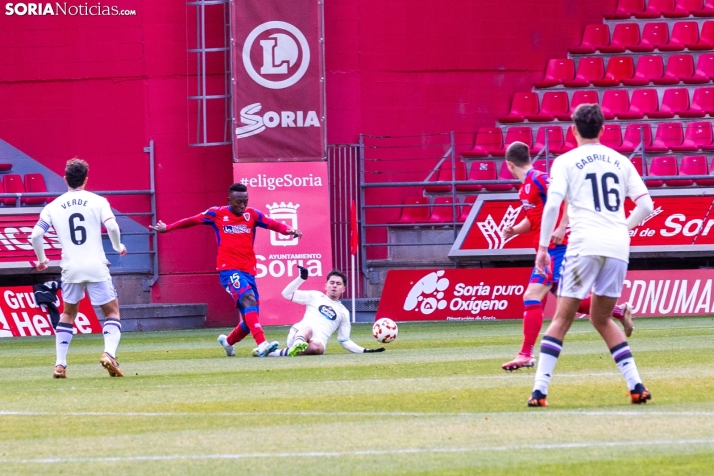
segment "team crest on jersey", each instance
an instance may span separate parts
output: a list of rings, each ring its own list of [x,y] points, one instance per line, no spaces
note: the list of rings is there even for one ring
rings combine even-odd
[[[243,214],[243,218],[247,221],[250,221],[250,213],[247,213],[247,212]]]
[[[223,228],[224,233],[231,234],[247,234],[251,233],[250,227],[249,227],[245,225],[224,225]]]
[[[326,305],[321,305],[318,309],[321,314],[326,318],[332,321],[336,320],[337,316],[337,314],[335,310],[331,307]]]
[[[229,220],[228,216],[224,216],[223,219],[224,222],[230,221]]]
[[[525,193],[528,194],[530,193],[530,184],[528,183],[529,184],[525,184]]]
[[[531,203],[526,199],[522,199],[521,201],[522,207],[524,210],[528,210],[532,209],[536,207],[537,206]]]

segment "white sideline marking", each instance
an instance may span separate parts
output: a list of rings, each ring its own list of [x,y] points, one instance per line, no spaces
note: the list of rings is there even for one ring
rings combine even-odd
[[[642,411],[628,410],[582,410],[558,410],[511,412],[388,412],[299,411],[249,412],[99,412],[49,412],[27,411],[0,411],[0,416],[84,416],[149,417],[206,416],[227,417],[245,417],[254,416],[258,417],[273,416],[340,416],[409,417],[479,417],[488,416],[495,417],[501,415],[507,416],[520,415],[545,416],[571,415],[582,416],[714,416],[714,411],[648,411],[644,409]]]
[[[541,444],[523,445],[478,447],[472,448],[416,448],[385,450],[362,450],[338,452],[295,452],[273,453],[249,453],[194,455],[154,455],[87,458],[49,458],[27,459],[0,459],[0,463],[40,464],[73,463],[121,462],[136,461],[198,460],[233,459],[268,458],[293,458],[298,457],[305,458],[328,457],[390,455],[437,453],[459,453],[496,451],[535,450],[571,449],[606,447],[635,447],[708,444],[714,444],[714,439],[691,439],[689,440],[631,441],[584,443]]]

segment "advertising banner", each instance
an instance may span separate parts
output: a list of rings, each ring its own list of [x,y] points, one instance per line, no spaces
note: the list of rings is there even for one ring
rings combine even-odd
[[[375,318],[388,317],[396,321],[441,320],[478,320],[521,319],[523,312],[522,295],[528,283],[532,268],[463,269],[395,270],[388,273],[383,292],[389,299],[381,299]],[[714,269],[696,270],[673,270],[631,271],[627,273],[619,303],[630,301],[634,316],[682,316],[705,315],[714,313],[714,300],[711,295],[714,278]],[[546,318],[553,318],[556,299],[549,295],[544,312]]]
[[[233,1],[231,5],[233,101],[233,142],[236,161],[324,160],[326,151],[325,116],[322,34],[322,3],[314,0],[297,0],[289,2],[265,2],[257,0]]]
[[[304,234],[301,240],[264,229],[257,230],[254,244],[257,260],[257,284],[260,295],[260,319],[262,325],[279,325],[294,324],[302,318],[306,307],[286,301],[281,294],[286,285],[298,276],[297,264],[309,268],[311,279],[300,288],[304,290],[316,289],[324,291],[325,277],[332,269],[331,234],[329,224],[330,212],[326,162],[306,162],[302,163],[234,163],[234,181],[248,186],[249,205],[271,218],[298,229]]]
[[[11,214],[9,209],[0,211],[0,268],[28,268],[33,266],[36,259],[30,240],[31,231],[39,218],[40,209],[35,209],[35,211],[13,210]],[[43,236],[45,252],[50,261],[50,265],[57,265],[61,257],[61,247],[53,227]]]
[[[714,251],[714,189],[693,189],[691,190],[655,190],[651,192],[654,202],[654,211],[636,228],[630,231],[632,256],[649,255],[671,252],[694,254]],[[480,195],[471,211],[448,256],[456,258],[474,256],[483,257],[510,257],[516,255],[534,255],[534,247],[531,235],[516,236],[508,239],[502,237],[503,228],[517,224],[524,216],[520,203],[514,194]],[[628,199],[625,207],[627,215],[634,208],[634,204]]]
[[[54,335],[54,332],[46,305],[38,305],[35,300],[32,286],[0,287],[0,337],[20,337],[50,335]],[[102,333],[102,328],[91,304],[89,298],[85,296],[80,302],[78,314],[73,327],[75,334]],[[61,313],[62,305],[61,290],[55,303]]]

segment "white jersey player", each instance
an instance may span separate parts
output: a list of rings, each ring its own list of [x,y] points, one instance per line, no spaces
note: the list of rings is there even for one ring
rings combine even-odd
[[[93,304],[101,307],[106,319],[103,326],[105,349],[99,361],[112,377],[123,376],[116,359],[116,352],[121,336],[121,326],[116,291],[113,285],[102,243],[101,230],[102,224],[106,228],[113,247],[123,257],[126,253],[126,247],[121,243],[119,227],[107,200],[86,190],[88,163],[78,159],[72,159],[67,162],[64,179],[68,185],[68,192],[58,197],[44,208],[31,236],[32,244],[38,260],[37,271],[44,271],[49,261],[45,255],[43,235],[53,226],[62,247],[62,258],[60,264],[62,275],[63,312],[56,328],[56,345],[57,359],[53,376],[57,378],[66,378],[67,354],[73,333],[73,323],[77,315],[80,302],[86,289]]]
[[[562,201],[567,198],[571,231],[568,246],[562,266],[556,313],[542,340],[533,393],[528,402],[528,406],[547,406],[546,398],[551,377],[562,347],[564,337],[571,325],[581,300],[592,291],[591,322],[604,339],[627,383],[632,404],[646,403],[652,396],[643,384],[624,334],[610,317],[617,300],[620,296],[628,265],[630,240],[629,232],[653,211],[653,202],[643,181],[630,161],[615,151],[599,143],[604,121],[602,112],[597,104],[585,104],[578,107],[573,115],[577,148],[557,158],[551,169],[551,181],[543,214],[536,268],[542,271],[548,268],[549,258],[547,250]],[[624,204],[627,196],[637,204],[629,217],[625,219]]]
[[[326,293],[314,290],[308,291],[298,291],[299,286],[308,279],[308,269],[299,266],[300,275],[285,288],[282,293],[283,297],[296,303],[306,305],[306,310],[303,319],[291,328],[287,340],[287,347],[271,352],[268,356],[275,357],[306,355],[321,355],[325,353],[327,343],[333,332],[338,331],[338,342],[349,352],[358,353],[383,352],[385,348],[371,349],[366,349],[353,342],[350,338],[351,326],[349,312],[339,300],[346,289],[346,276],[338,271],[333,271],[328,274],[325,287]]]

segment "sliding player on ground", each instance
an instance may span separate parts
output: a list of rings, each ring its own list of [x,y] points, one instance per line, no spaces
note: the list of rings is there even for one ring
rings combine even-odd
[[[277,340],[268,344],[259,321],[259,294],[255,280],[256,268],[256,258],[254,248],[255,235],[257,228],[265,228],[282,234],[301,238],[302,232],[270,218],[254,208],[248,207],[248,193],[246,185],[235,183],[229,189],[228,206],[213,207],[200,214],[167,225],[161,221],[151,228],[161,234],[198,225],[207,225],[212,227],[216,234],[218,248],[217,263],[221,285],[233,298],[242,320],[228,336],[220,335],[217,340],[224,348],[227,356],[235,356],[234,345],[251,333],[258,347],[253,351],[257,356],[264,357],[279,346]]]
[[[546,273],[551,261],[548,250],[562,201],[567,200],[571,231],[558,289],[558,299],[556,313],[542,340],[532,395],[528,401],[528,406],[548,406],[546,399],[551,377],[563,346],[563,340],[571,325],[582,300],[593,290],[590,321],[605,341],[617,366],[625,378],[633,404],[641,404],[652,398],[642,381],[624,333],[609,317],[621,293],[628,265],[630,240],[629,232],[653,211],[653,203],[645,184],[628,158],[599,143],[599,138],[603,132],[604,117],[598,104],[582,104],[575,110],[573,117],[578,147],[556,159],[551,170],[551,180],[542,220],[536,267],[542,274]],[[630,197],[636,205],[629,217],[625,218],[624,207],[625,197]]]
[[[521,350],[513,360],[502,365],[503,370],[512,371],[524,367],[533,367],[536,361],[533,355],[533,350],[543,323],[544,300],[550,290],[555,293],[560,279],[560,269],[567,247],[566,231],[568,224],[568,216],[560,210],[558,226],[554,232],[548,251],[551,258],[551,265],[546,276],[542,276],[534,268],[528,286],[523,296],[524,302],[523,332],[524,336]],[[519,190],[519,197],[526,217],[514,227],[507,227],[503,234],[505,239],[520,234],[531,233],[534,245],[537,251],[543,208],[546,202],[550,176],[533,168],[528,146],[524,143],[516,141],[508,147],[505,158],[508,169],[522,184]],[[612,316],[622,322],[627,336],[630,336],[634,328],[631,317],[631,308],[628,302],[614,308]],[[578,312],[584,314],[590,314],[591,299],[589,295],[581,303]]]
[[[32,245],[38,260],[36,267],[38,271],[45,271],[49,262],[45,254],[43,235],[53,226],[62,247],[61,271],[62,279],[63,312],[56,327],[56,362],[53,378],[66,378],[67,354],[73,335],[73,324],[86,288],[92,304],[100,306],[106,318],[103,325],[104,351],[99,362],[108,372],[111,377],[123,377],[122,372],[116,359],[116,353],[121,337],[121,326],[117,294],[110,275],[102,243],[101,230],[102,224],[106,229],[114,250],[124,257],[127,251],[120,238],[120,230],[108,201],[104,198],[85,190],[88,171],[88,164],[79,158],[67,161],[64,178],[68,186],[68,192],[56,198],[42,210],[38,223],[34,226],[31,236]]]
[[[338,271],[331,271],[326,277],[325,293],[316,290],[308,291],[298,291],[299,286],[308,279],[308,268],[299,267],[300,275],[285,287],[282,293],[284,298],[293,302],[305,305],[306,309],[303,319],[292,327],[288,335],[286,348],[278,349],[270,353],[270,357],[279,357],[305,355],[321,355],[325,353],[327,343],[331,335],[336,331],[338,332],[338,341],[343,348],[353,353],[365,353],[384,352],[384,347],[376,349],[365,349],[353,342],[350,338],[351,326],[349,313],[340,300],[346,288],[347,280],[346,275]]]

